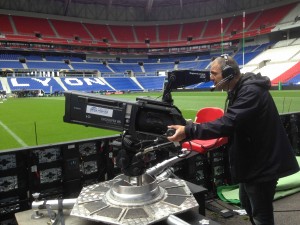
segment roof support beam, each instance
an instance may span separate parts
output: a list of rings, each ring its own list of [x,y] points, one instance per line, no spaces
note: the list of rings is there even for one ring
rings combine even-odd
[[[147,3],[146,8],[146,15],[148,16],[150,13],[152,8],[153,2],[153,0],[149,0]]]
[[[68,12],[68,9],[71,2],[71,0],[65,0],[64,13],[63,15],[66,16]]]

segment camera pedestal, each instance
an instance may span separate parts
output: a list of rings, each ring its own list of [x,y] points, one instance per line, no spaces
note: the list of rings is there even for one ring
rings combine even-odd
[[[142,177],[130,178],[123,175],[117,177],[113,180],[91,185],[83,188],[71,212],[71,215],[89,220],[107,223],[108,224],[152,224],[165,219],[170,215],[178,214],[198,207],[198,203],[191,192],[185,181],[180,179],[174,179],[170,178],[162,180],[157,180],[147,174],[143,174]]]
[[[121,175],[113,180],[88,186],[84,188],[77,199],[63,199],[63,211],[65,224],[84,225],[115,224],[150,224],[163,225],[170,224],[168,220],[176,214],[176,217],[192,225],[197,225],[201,220],[205,225],[207,221],[212,225],[219,225],[219,224],[205,217],[205,194],[207,190],[201,186],[185,181],[178,179],[166,179],[160,178],[154,179],[152,176],[146,175],[138,177],[128,177]],[[15,216],[19,225],[37,225],[49,222],[49,217],[45,216],[38,219],[31,219],[32,210],[40,206],[37,204],[33,204],[33,209],[16,213]],[[57,203],[52,200],[48,200],[45,204],[50,204],[54,211],[57,207]],[[110,198],[106,203],[106,197]],[[32,202],[41,204],[44,202]],[[111,201],[117,202],[112,205]],[[133,188],[130,188],[131,184]],[[48,213],[44,212],[44,215]]]

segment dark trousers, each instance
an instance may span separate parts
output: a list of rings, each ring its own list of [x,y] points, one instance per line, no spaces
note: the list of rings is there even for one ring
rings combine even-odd
[[[254,225],[274,225],[273,202],[276,187],[278,179],[266,182],[256,183],[240,183],[239,188],[239,194],[241,205],[246,211],[250,218],[251,223]]]

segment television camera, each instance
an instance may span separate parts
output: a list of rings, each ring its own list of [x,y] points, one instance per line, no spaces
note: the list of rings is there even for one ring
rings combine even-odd
[[[34,196],[36,200],[31,204],[34,211],[32,218],[39,219],[43,215],[38,211],[49,204],[54,210],[56,206],[59,210],[55,222],[59,221],[63,218],[62,207],[72,208],[71,215],[89,220],[99,221],[110,224],[152,224],[167,218],[168,224],[187,224],[174,215],[192,209],[196,209],[199,205],[187,183],[180,179],[174,179],[169,177],[170,172],[168,168],[185,157],[190,157],[198,152],[187,153],[182,151],[176,155],[146,169],[152,159],[151,152],[167,148],[169,152],[175,148],[174,143],[168,141],[167,136],[172,134],[173,130],[168,130],[167,125],[178,124],[184,125],[186,122],[178,108],[173,103],[171,91],[178,88],[197,83],[209,81],[209,71],[193,71],[185,70],[168,72],[167,80],[161,100],[145,97],[138,97],[136,101],[132,101],[76,91],[65,91],[65,114],[63,118],[65,122],[79,124],[123,132],[119,139],[113,143],[117,150],[116,159],[117,166],[121,168],[122,174],[111,180],[83,187],[77,199],[66,199],[62,201],[49,201],[45,203],[38,200],[38,194]],[[51,215],[51,210],[48,206],[48,214]]]
[[[80,124],[123,132],[120,142],[114,144],[120,149],[117,155],[117,164],[125,175],[130,176],[139,176],[143,174],[146,168],[145,164],[147,157],[145,157],[148,153],[155,150],[174,146],[174,143],[168,141],[166,137],[171,135],[172,131],[167,129],[167,126],[174,124],[185,125],[186,121],[182,116],[181,111],[173,104],[173,100],[171,94],[172,90],[190,85],[210,81],[210,76],[209,71],[176,70],[168,73],[167,79],[164,90],[162,100],[159,100],[147,97],[138,97],[135,101],[131,101],[75,91],[65,91],[65,97],[66,101],[65,108],[64,122]]]

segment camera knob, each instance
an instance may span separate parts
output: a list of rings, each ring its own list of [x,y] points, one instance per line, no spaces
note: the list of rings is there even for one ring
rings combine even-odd
[[[32,196],[34,199],[34,201],[38,201],[38,199],[40,195],[40,193],[33,193]]]
[[[176,130],[172,128],[169,128],[166,132],[166,136],[169,136],[167,137],[172,136],[175,134]]]

